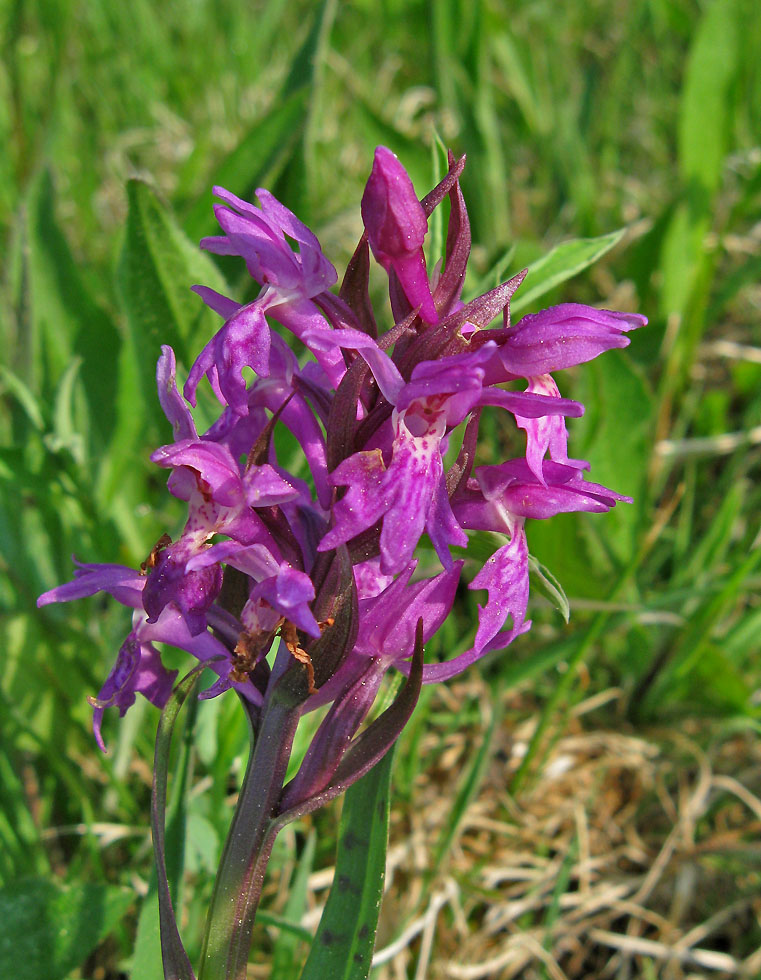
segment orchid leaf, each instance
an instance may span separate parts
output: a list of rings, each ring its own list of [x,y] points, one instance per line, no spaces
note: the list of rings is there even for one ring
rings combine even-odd
[[[343,807],[334,880],[311,951],[301,975],[301,980],[365,980],[369,974],[383,888],[388,832],[391,775],[393,764],[393,750],[389,752],[347,792]]]
[[[155,367],[163,343],[173,346],[179,361],[186,362],[201,341],[205,341],[218,328],[218,319],[189,289],[194,282],[201,282],[225,294],[228,285],[212,260],[187,239],[149,185],[140,180],[130,180],[127,185],[128,211],[125,241],[118,271],[118,281],[129,327],[128,336],[138,372],[138,383],[147,404],[155,404]]]

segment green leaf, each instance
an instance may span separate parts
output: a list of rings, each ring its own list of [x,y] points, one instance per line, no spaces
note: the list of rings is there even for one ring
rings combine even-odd
[[[605,539],[622,562],[632,551],[636,537],[641,531],[648,498],[647,471],[651,451],[655,403],[646,380],[627,353],[619,350],[612,350],[585,366],[580,378],[580,390],[575,393],[586,405],[585,415],[580,419],[571,421],[568,427],[573,454],[591,462],[591,479],[634,498],[634,504],[620,503],[608,515],[598,515],[588,524]],[[575,584],[566,581],[567,589],[575,591]]]
[[[132,394],[142,398],[145,405],[158,407],[155,379],[156,364],[163,344],[172,345],[179,361],[186,361],[220,328],[219,318],[189,289],[192,284],[201,283],[224,293],[228,288],[220,272],[211,260],[187,239],[148,185],[138,180],[130,180],[127,185],[128,213],[125,240],[117,275],[122,300],[127,316],[131,354],[135,362],[139,391]]]
[[[728,142],[732,104],[730,88],[738,72],[740,7],[734,0],[715,0],[706,9],[694,37],[688,60],[680,108],[679,131],[679,162],[684,185],[683,199],[676,209],[664,240],[661,262],[662,280],[660,306],[663,315],[690,313],[689,300],[705,274],[706,235],[713,220],[713,199],[720,183]],[[680,344],[675,346],[673,356],[680,356],[685,366],[691,363],[691,351],[681,351],[681,345],[695,346],[701,329],[701,322],[690,323],[682,324]],[[667,372],[674,372],[673,363]]]
[[[577,831],[567,847],[562,864],[556,877],[549,905],[546,914],[547,931],[545,935],[545,948],[551,953],[551,943],[552,929],[561,913],[561,900],[568,892],[574,866],[578,859],[579,843]]]
[[[337,0],[322,0],[315,14],[309,32],[291,64],[290,70],[283,87],[283,95],[287,96],[303,88],[310,88],[315,85],[317,74],[324,59],[337,9]]]
[[[250,200],[256,188],[265,184],[274,183],[291,154],[304,126],[307,104],[307,89],[302,87],[283,100],[277,100],[274,107],[255,123],[237,146],[214,171],[213,183],[224,187],[245,200]],[[214,231],[215,223],[210,190],[199,198],[185,217],[183,227],[189,238],[195,240]]]
[[[659,304],[662,315],[667,317],[675,313],[683,314],[688,307],[688,302],[702,271],[705,260],[705,238],[710,226],[711,215],[710,201],[698,193],[692,203],[684,201],[677,206],[663,237],[660,260],[661,283]],[[683,357],[682,346],[675,346],[672,359],[678,359],[686,365],[690,360]]]
[[[308,222],[317,196],[315,184],[315,145],[320,137],[320,113],[324,89],[324,70],[331,33],[338,5],[336,0],[323,0],[316,7],[310,30],[291,63],[290,70],[283,87],[281,98],[286,98],[297,92],[304,91],[308,94],[304,109],[304,118],[299,143],[290,157],[279,182],[277,192],[281,199],[288,200],[295,212]]]
[[[53,452],[68,450],[76,462],[81,465],[85,462],[85,449],[82,436],[74,420],[76,391],[76,383],[81,369],[81,358],[74,358],[63,374],[58,385],[55,397],[53,417],[53,432],[48,434],[44,440],[47,447]]]
[[[151,882],[149,890],[141,904],[130,974],[135,977],[139,977],[143,980],[164,980],[164,973],[161,955],[161,945],[158,896],[154,871],[151,876]]]
[[[732,569],[720,591],[694,611],[678,639],[668,650],[668,657],[655,681],[636,706],[638,711],[652,715],[656,713],[662,714],[665,708],[686,699],[695,704],[695,685],[699,692],[708,682],[716,687],[710,693],[726,704],[742,704],[744,683],[727,662],[714,677],[702,675],[703,657],[710,657],[708,663],[715,665],[725,659],[716,639],[719,624],[729,612],[737,607],[748,587],[747,579],[761,565],[761,548],[754,548],[744,560]],[[726,673],[720,684],[716,679]]]
[[[674,577],[674,583],[695,583],[707,578],[715,580],[716,569],[721,569],[730,548],[744,507],[747,503],[749,487],[746,481],[738,480],[730,485],[718,503],[718,508],[710,523],[704,526],[697,541],[690,541],[690,549],[685,561],[680,564]]]
[[[616,520],[616,510],[630,505],[621,504],[610,514],[587,515],[578,513],[557,515],[552,521],[532,521],[528,523],[527,534],[530,554],[545,566],[552,569],[554,574],[563,585],[565,592],[574,598],[599,598],[607,592],[607,576],[610,572],[609,562],[595,562],[590,537],[590,528],[602,522],[607,530],[612,518]],[[580,450],[572,431],[570,443],[573,457],[586,458]],[[592,478],[596,483],[598,475],[592,466]]]
[[[709,194],[717,188],[720,180],[727,144],[730,113],[733,107],[729,94],[729,87],[738,69],[740,7],[734,0],[715,0],[706,8],[695,35],[689,54],[683,89],[678,134],[681,171],[688,184],[694,182]]]
[[[0,891],[0,920],[3,924],[0,936],[0,975],[18,980],[61,980],[82,963],[120,920],[133,900],[133,896],[129,891],[115,887],[91,884],[63,887],[43,879],[26,879]]]
[[[37,400],[26,384],[15,374],[6,367],[0,363],[0,394],[4,393],[3,389],[13,396],[35,429],[42,431],[45,426],[45,422],[42,411]]]
[[[365,980],[369,975],[384,881],[389,818],[390,784],[394,753],[392,748],[377,765],[347,791],[342,813],[334,881],[311,951],[301,975],[301,980]]]
[[[21,767],[13,764],[19,760],[15,753],[0,754],[0,880],[7,881],[17,878],[50,873],[49,859],[26,801],[22,775],[18,771]],[[10,746],[18,737],[12,718],[13,704],[3,689],[0,694],[4,722],[0,735],[4,745]],[[8,636],[2,635],[1,639],[7,652]],[[8,683],[4,676],[4,686]]]
[[[472,759],[460,781],[454,800],[432,855],[425,877],[429,885],[435,875],[443,859],[450,851],[457,837],[461,823],[471,803],[478,793],[486,773],[491,757],[491,749],[494,733],[502,716],[499,702],[495,699],[491,707],[491,719],[489,725],[472,757]]]
[[[598,237],[575,239],[559,244],[546,255],[529,265],[525,282],[511,303],[511,313],[523,312],[537,299],[558,285],[578,274],[595,263],[616,245],[624,235],[625,228]]]
[[[187,820],[187,833],[185,863],[190,874],[206,873],[212,876],[216,869],[221,848],[219,836],[215,827],[208,819],[197,813],[189,813]]]
[[[478,134],[480,151],[477,155],[478,166],[477,171],[481,191],[473,200],[484,219],[477,225],[490,241],[506,241],[510,236],[509,181],[505,180],[505,174],[509,172],[509,164],[506,158],[504,132],[502,125],[500,100],[497,94],[495,63],[491,39],[494,33],[501,32],[503,24],[501,15],[495,13],[493,17],[486,14],[486,3],[472,4],[478,19],[475,26],[476,48],[474,69],[475,83],[473,97],[465,103],[472,112],[474,132]]]
[[[56,384],[74,356],[80,356],[82,363],[80,375],[88,405],[87,424],[102,446],[108,438],[114,423],[112,388],[121,339],[112,320],[94,300],[85,284],[82,272],[72,256],[67,240],[56,220],[54,187],[50,172],[44,169],[31,183],[26,203],[24,230],[26,248],[23,257],[26,278],[24,299],[28,306],[28,319],[20,327],[25,335],[14,360],[26,362],[24,373],[33,390],[42,391]]]
[[[530,131],[545,138],[551,134],[553,119],[552,109],[535,83],[530,66],[526,51],[518,44],[508,28],[498,34],[493,40],[492,53],[511,99],[522,114]]]

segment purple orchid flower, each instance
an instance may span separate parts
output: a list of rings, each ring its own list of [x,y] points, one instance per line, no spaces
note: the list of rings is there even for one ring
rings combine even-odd
[[[159,652],[151,643],[140,636],[138,627],[129,634],[120,648],[115,665],[97,696],[89,701],[94,709],[93,720],[93,730],[97,744],[102,751],[106,751],[101,729],[104,712],[107,707],[117,707],[121,718],[135,701],[136,693],[142,694],[150,703],[161,709],[166,703],[172,691],[177,671],[168,671],[163,665]]]
[[[359,452],[343,461],[331,475],[334,485],[347,487],[347,493],[334,506],[335,524],[318,546],[321,551],[329,550],[359,534],[383,518],[383,527],[380,538],[381,571],[394,575],[408,564],[422,533],[426,529],[443,566],[452,567],[448,545],[467,546],[467,538],[452,515],[444,474],[442,444],[448,429],[457,426],[479,402],[483,375],[482,363],[490,359],[493,350],[486,347],[474,353],[452,356],[441,362],[422,362],[413,370],[410,382],[405,385],[391,361],[381,370],[376,366],[383,393],[395,406],[391,421],[393,440],[388,467],[380,449]]]
[[[628,498],[584,478],[587,464],[569,457],[566,420],[583,414],[583,405],[562,396],[551,373],[629,344],[628,333],[646,323],[642,316],[565,303],[510,324],[510,302],[525,272],[464,304],[461,297],[471,245],[468,216],[459,181],[466,160],[450,156],[448,173],[420,200],[405,169],[389,149],[378,147],[360,207],[365,229],[337,295],[331,291],[338,277],[311,231],[266,190],[257,190],[258,206],[215,187],[220,234],[201,241],[211,253],[241,257],[261,291],[245,305],[201,285],[192,288],[225,321],[196,358],[180,395],[174,352],[165,345],[157,369],[158,398],[175,440],[153,452],[152,462],[171,471],[167,488],[188,510],[177,540],[162,537],[139,571],[116,565],[77,565],[74,581],[42,594],[40,605],[108,592],[133,612],[133,626],[94,705],[98,745],[104,711],[112,705],[123,715],[139,693],[159,707],[166,702],[175,676],[161,664],[160,643],[172,644],[211,666],[219,678],[203,695],[208,698],[233,687],[247,701],[255,728],[275,697],[285,699],[297,713],[331,705],[298,772],[279,799],[280,812],[317,798],[338,779],[355,778],[367,760],[347,764],[384,678],[392,667],[413,677],[401,709],[373,735],[372,759],[387,749],[412,709],[419,685],[453,677],[490,652],[504,648],[529,629],[529,555],[524,522],[570,512],[603,513]],[[503,544],[472,570],[469,588],[486,592],[470,648],[446,662],[422,664],[422,646],[449,615],[463,568],[470,568],[469,533],[484,530],[503,535]],[[480,421],[494,410],[509,412],[526,437],[524,457],[475,467]],[[428,275],[424,251],[429,216],[447,197],[449,221],[443,267]],[[222,408],[217,419],[200,435],[193,417],[197,387],[205,375]],[[371,254],[388,275],[391,314],[373,307],[368,292]],[[424,533],[430,539],[442,570],[416,581],[416,556]],[[277,332],[277,323],[301,341],[297,354]],[[451,547],[466,549],[453,561]],[[296,448],[302,463],[290,466]],[[503,328],[489,327],[502,314]],[[447,451],[461,445],[456,461]],[[274,661],[266,654],[279,642]]]
[[[191,566],[190,560],[206,550],[209,539],[215,534],[224,533],[246,546],[268,535],[257,515],[255,507],[267,507],[293,499],[299,492],[268,465],[247,467],[243,473],[225,446],[207,441],[185,440],[162,447],[151,457],[158,465],[174,468],[169,483],[170,492],[189,503],[189,518],[178,541],[163,548],[155,558],[143,592],[143,606],[154,623],[166,605],[172,602],[183,612],[192,636],[206,629],[206,612],[222,588],[222,570],[220,565]]]
[[[132,629],[121,647],[114,666],[99,693],[89,700],[94,709],[93,728],[98,747],[105,751],[101,730],[104,711],[109,707],[117,707],[121,717],[134,702],[136,694],[140,694],[161,709],[169,698],[177,671],[168,671],[162,664],[155,642],[166,643],[185,650],[205,662],[227,682],[232,667],[231,652],[225,644],[206,630],[196,635],[191,634],[184,613],[178,608],[167,607],[151,623],[143,610],[143,594],[148,581],[145,575],[124,566],[103,564],[85,564],[76,562],[75,580],[50,590],[39,597],[37,604],[41,607],[54,602],[66,602],[93,595],[100,591],[108,592],[122,604],[134,610]],[[235,686],[245,698],[255,704],[261,703],[261,695],[247,679]],[[224,627],[218,619],[214,625]]]
[[[242,256],[252,277],[264,287],[255,301],[243,306],[204,286],[193,287],[208,306],[225,318],[225,324],[206,346],[194,363],[185,386],[185,397],[194,405],[197,384],[205,374],[220,401],[242,416],[248,413],[248,403],[242,369],[249,366],[260,378],[268,376],[271,335],[266,316],[271,316],[301,339],[314,354],[332,382],[338,384],[345,369],[340,347],[356,348],[373,344],[373,340],[354,328],[332,329],[313,300],[327,291],[337,278],[334,266],[323,256],[318,240],[310,230],[268,192],[260,188],[257,192],[262,208],[251,205],[219,187],[213,192],[229,206],[215,205],[215,214],[226,235],[204,238],[200,246],[216,254]],[[286,235],[298,244],[299,252],[295,254],[288,244]]]
[[[510,542],[494,553],[468,587],[488,590],[488,600],[485,607],[479,607],[479,624],[473,648],[462,655],[459,661],[462,669],[489,651],[504,648],[518,635],[528,629],[525,619],[529,588],[528,554],[524,526],[526,518],[547,519],[558,514],[579,511],[598,513],[607,512],[619,502],[632,502],[630,498],[583,479],[582,471],[588,464],[570,460],[568,465],[545,460],[539,476],[524,458],[502,464],[480,468],[453,500],[453,509],[462,526],[469,529],[498,531],[510,535]],[[512,630],[503,633],[499,632],[509,615],[512,619]],[[444,679],[444,670],[438,673],[437,679]]]
[[[285,810],[321,790],[329,783],[348,747],[349,743],[374,703],[383,678],[391,666],[397,666],[402,672],[409,673],[409,659],[413,653],[417,623],[423,622],[423,641],[427,642],[440,627],[450,611],[463,562],[459,561],[436,577],[409,584],[417,562],[411,562],[397,578],[380,595],[360,601],[359,612],[360,624],[357,643],[348,660],[329,683],[330,690],[321,692],[306,704],[306,708],[316,707],[329,696],[334,702],[318,730],[297,774],[285,790],[282,806]]]
[[[211,190],[225,205],[214,205],[214,212],[225,236],[203,238],[201,247],[216,254],[242,256],[250,274],[262,287],[271,284],[288,294],[313,296],[334,284],[337,278],[335,268],[323,255],[317,237],[287,208],[275,199],[269,191],[260,188],[256,191],[261,207],[257,207],[241,199],[217,185]],[[294,253],[286,240],[286,236],[297,243],[299,251]]]
[[[646,322],[639,316],[566,303],[510,324],[510,303],[526,271],[465,303],[461,298],[472,241],[460,180],[466,159],[449,156],[448,172],[422,199],[392,151],[378,147],[362,200],[363,233],[337,294],[331,291],[338,277],[311,230],[266,190],[258,190],[258,207],[218,187],[215,212],[223,234],[201,241],[211,253],[241,257],[261,291],[246,305],[201,285],[192,288],[224,321],[193,363],[180,395],[174,351],[163,346],[157,369],[158,398],[174,440],[153,452],[152,463],[169,470],[168,490],[187,507],[183,529],[174,541],[164,533],[140,567],[77,564],[74,581],[40,595],[39,606],[107,592],[132,611],[132,626],[98,695],[91,700],[95,741],[104,750],[102,727],[107,707],[124,715],[139,694],[159,708],[168,704],[176,674],[162,663],[162,644],[184,651],[217,675],[199,697],[211,699],[233,688],[241,699],[255,739],[213,894],[204,951],[204,975],[243,975],[263,873],[278,825],[330,800],[372,768],[396,740],[414,710],[422,685],[453,678],[491,652],[503,649],[529,630],[529,554],[525,522],[574,511],[604,513],[628,497],[585,479],[586,463],[569,457],[566,419],[581,416],[584,406],[562,396],[551,373],[628,344],[627,333]],[[469,648],[439,663],[424,661],[424,646],[449,616],[465,569],[469,588],[485,593]],[[525,455],[494,465],[477,465],[480,420],[497,410],[510,413],[525,437]],[[193,974],[174,922],[163,860],[159,819],[157,841],[164,964],[171,973]],[[446,198],[450,204],[445,253],[429,277],[424,249],[429,217]],[[291,747],[304,712],[327,708],[296,775],[285,785]],[[218,418],[200,435],[192,411],[204,376],[221,406]],[[372,307],[369,290],[371,254],[388,276],[390,311]],[[373,718],[373,709],[387,673],[393,669],[407,676],[391,703]],[[470,534],[496,532],[501,543],[484,563],[470,545]],[[163,810],[158,779],[156,816]],[[423,544],[426,533],[438,561]],[[292,334],[287,344],[276,325]]]
[[[505,370],[515,377],[532,377],[587,362],[607,350],[627,347],[630,341],[625,334],[646,324],[646,318],[636,314],[599,310],[580,304],[567,303],[525,316],[505,333],[499,356]]]
[[[562,463],[568,463],[568,453],[567,449],[568,437],[564,416],[560,414],[549,414],[536,417],[526,417],[516,414],[516,424],[526,431],[527,443],[525,458],[528,465],[539,481],[544,483],[543,462],[548,451],[552,460]],[[557,385],[551,375],[547,374],[530,378],[527,392],[561,400]]]

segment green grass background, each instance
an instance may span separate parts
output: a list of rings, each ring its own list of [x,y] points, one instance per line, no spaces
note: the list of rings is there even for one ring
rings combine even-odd
[[[496,689],[522,682],[543,707],[538,734],[512,789],[520,794],[548,748],[546,727],[578,699],[575,666],[585,660],[593,689],[624,688],[627,724],[683,726],[686,719],[706,719],[710,738],[759,730],[759,462],[761,458],[761,8],[752,0],[642,0],[561,4],[488,0],[306,2],[38,0],[1,0],[0,5],[0,233],[3,261],[0,301],[0,698],[0,903],[9,922],[25,901],[37,910],[50,945],[29,976],[116,976],[130,968],[139,903],[151,873],[147,815],[155,711],[138,703],[121,724],[105,723],[111,753],[102,760],[95,751],[86,696],[97,692],[128,627],[128,613],[106,600],[35,610],[36,595],[71,576],[71,559],[139,563],[163,531],[177,532],[183,517],[146,457],[168,435],[151,384],[159,342],[173,342],[185,367],[215,326],[187,287],[199,280],[245,297],[247,286],[235,263],[215,264],[194,247],[213,227],[211,185],[219,182],[243,197],[266,185],[309,223],[340,270],[360,234],[359,200],[377,142],[397,151],[423,194],[434,181],[440,143],[469,155],[463,185],[476,243],[467,291],[515,272],[563,241],[625,229],[622,241],[600,263],[528,303],[526,310],[569,299],[644,312],[651,320],[625,353],[614,352],[560,379],[563,394],[586,401],[587,415],[571,424],[572,454],[592,460],[592,477],[636,498],[606,517],[568,516],[530,526],[531,552],[561,583],[572,606],[569,626],[540,598],[531,609],[537,628],[484,670]],[[236,780],[246,734],[234,702],[221,699],[198,710],[194,777],[205,781],[190,810],[185,866],[195,885],[188,895],[189,944],[192,949],[227,818],[224,799]],[[428,652],[433,657],[465,646],[476,603],[467,597]],[[414,736],[430,709],[423,699],[399,780],[409,788],[415,780]],[[515,433],[492,423],[484,453],[502,459]],[[331,840],[317,848],[330,863]]]

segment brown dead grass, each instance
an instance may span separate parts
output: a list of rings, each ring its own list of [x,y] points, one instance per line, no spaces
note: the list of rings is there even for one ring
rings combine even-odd
[[[717,733],[706,722],[684,721],[682,728],[635,733],[616,718],[621,692],[612,689],[579,704],[554,737],[554,745],[528,787],[515,799],[509,792],[510,781],[526,749],[537,716],[518,694],[505,694],[505,717],[494,739],[492,761],[481,789],[465,814],[455,842],[436,876],[430,880],[431,855],[448,818],[457,787],[486,729],[485,721],[441,739],[434,731],[423,740],[421,774],[411,805],[393,811],[386,885],[373,980],[582,980],[692,980],[704,977],[757,979],[761,974],[761,798],[761,747],[753,736]],[[443,711],[476,694],[488,705],[489,693],[475,677],[457,685],[440,688]],[[312,875],[313,909],[305,924],[316,925],[331,877],[331,868]]]

